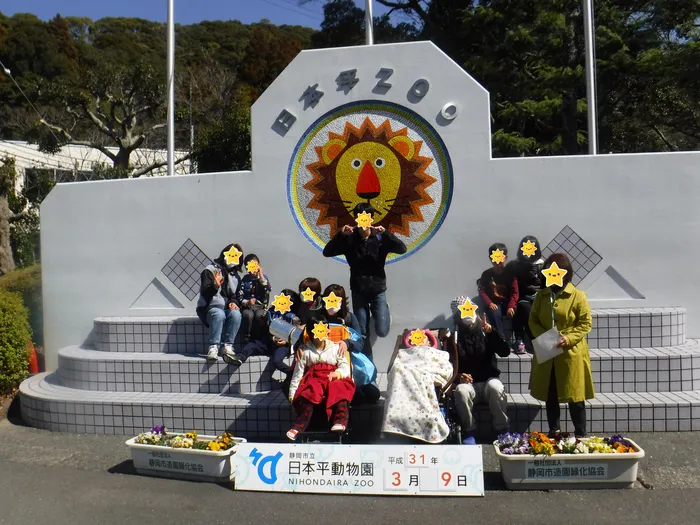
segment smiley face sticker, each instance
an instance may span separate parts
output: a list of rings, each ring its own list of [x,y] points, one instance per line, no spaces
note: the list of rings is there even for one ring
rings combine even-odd
[[[223,253],[226,265],[228,266],[232,264],[239,265],[240,257],[244,254],[234,246],[231,246],[230,250]]]
[[[332,291],[328,296],[323,298],[326,310],[331,309],[340,310],[342,303],[342,298],[335,295]]]
[[[564,276],[569,272],[565,269],[559,268],[556,262],[552,262],[551,266],[548,269],[542,270],[542,274],[545,276],[546,280],[545,286],[548,287],[555,285],[560,287],[564,287],[563,280]]]
[[[491,261],[496,264],[498,264],[504,262],[506,257],[504,252],[500,249],[496,249],[491,252],[490,257]]]
[[[257,273],[260,267],[258,262],[254,260],[252,260],[247,263],[246,268],[247,272],[251,274],[253,274]]]
[[[314,338],[322,341],[327,340],[330,333],[330,329],[327,323],[322,322],[314,323],[314,327],[312,331]]]
[[[421,329],[416,329],[411,332],[409,338],[410,343],[415,346],[422,346],[427,345],[428,339],[424,331],[420,330]]]
[[[272,305],[276,313],[284,314],[291,311],[291,306],[294,304],[291,300],[291,296],[284,294],[275,295]]]
[[[304,302],[311,302],[313,301],[316,294],[317,293],[309,288],[311,287],[307,287],[306,290],[302,291],[300,294]]]
[[[368,228],[372,225],[373,219],[372,215],[367,212],[360,212],[357,216],[355,221],[358,227],[363,228]]]
[[[458,306],[460,313],[461,319],[468,318],[475,319],[476,315],[476,311],[478,307],[468,298],[467,298],[464,303]]]
[[[531,257],[535,255],[537,250],[536,246],[532,241],[528,240],[524,242],[523,243],[521,247],[521,251],[525,257]]]

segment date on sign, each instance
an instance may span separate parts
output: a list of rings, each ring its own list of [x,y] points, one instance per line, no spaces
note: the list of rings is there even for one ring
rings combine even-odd
[[[400,491],[417,490],[421,492],[455,492],[458,487],[467,487],[467,476],[463,475],[455,476],[452,472],[433,469],[422,469],[420,471],[408,468],[393,468],[384,470],[384,489],[388,491]]]

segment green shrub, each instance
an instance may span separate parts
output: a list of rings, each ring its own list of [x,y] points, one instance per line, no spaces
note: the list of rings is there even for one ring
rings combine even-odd
[[[29,267],[13,271],[0,278],[0,290],[19,294],[22,298],[24,305],[29,310],[29,322],[32,332],[33,338],[33,342],[38,345],[43,345],[43,311],[42,300],[41,265],[34,265]]]
[[[28,313],[19,295],[0,290],[0,394],[8,392],[28,376],[28,346],[30,335],[30,331],[28,319]]]

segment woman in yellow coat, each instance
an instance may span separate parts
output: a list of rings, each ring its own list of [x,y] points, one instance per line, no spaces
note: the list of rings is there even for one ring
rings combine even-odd
[[[586,417],[585,400],[595,398],[589,351],[586,338],[592,327],[590,308],[585,293],[570,283],[573,272],[570,261],[564,253],[554,253],[545,261],[543,273],[546,277],[550,269],[555,271],[549,277],[561,278],[561,272],[566,271],[561,280],[562,286],[553,285],[539,291],[534,300],[529,321],[530,330],[535,338],[552,328],[553,318],[561,337],[557,346],[563,348],[564,353],[540,364],[533,355],[530,382],[531,396],[545,402],[550,435],[560,432],[560,403],[568,403],[571,418],[578,438],[586,435]]]

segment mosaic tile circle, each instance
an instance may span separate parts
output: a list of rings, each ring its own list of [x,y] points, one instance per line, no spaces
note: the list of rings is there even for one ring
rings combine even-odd
[[[395,262],[409,256],[424,246],[439,229],[448,212],[453,192],[453,169],[449,154],[440,136],[425,119],[403,106],[381,101],[358,101],[338,107],[324,115],[311,125],[299,140],[289,165],[287,180],[287,193],[290,210],[300,230],[317,249],[322,250],[330,238],[345,225],[356,225],[351,211],[359,202],[369,202],[377,210],[373,225],[385,227],[405,243],[408,249],[404,255],[391,254],[387,261]]]

